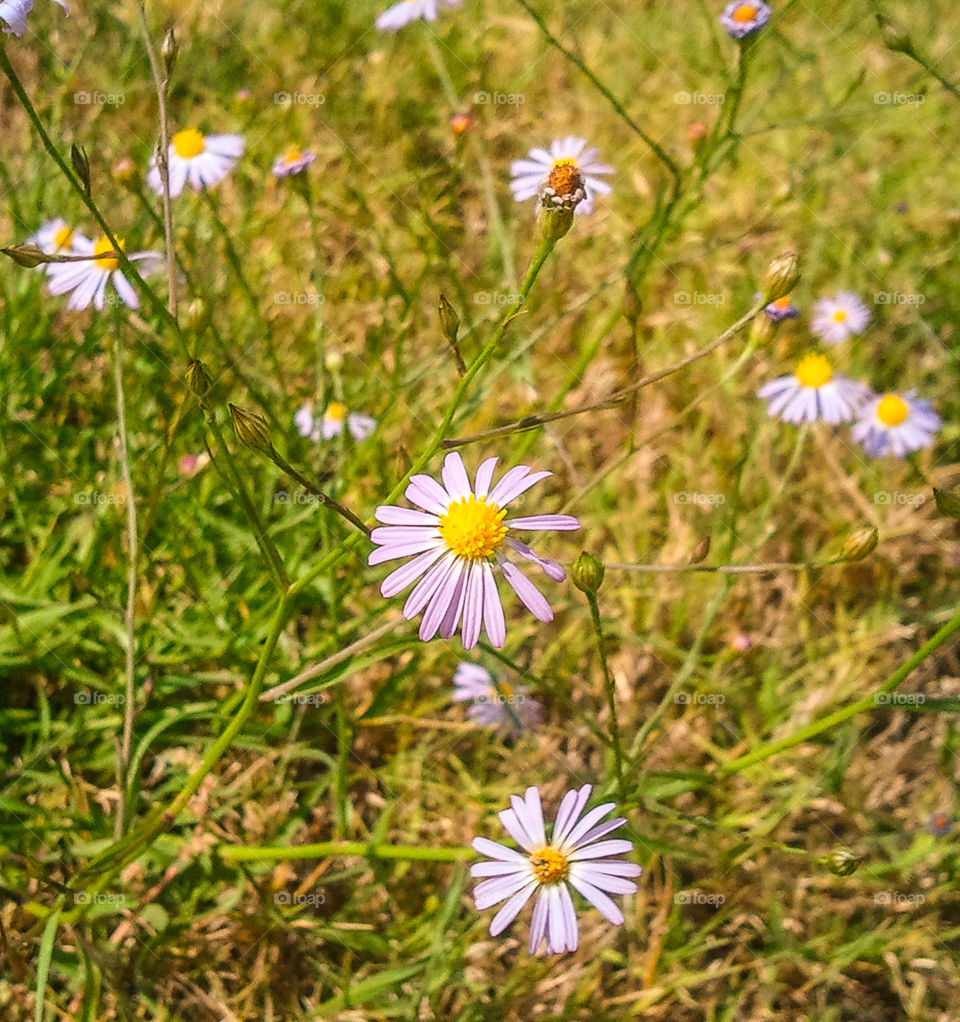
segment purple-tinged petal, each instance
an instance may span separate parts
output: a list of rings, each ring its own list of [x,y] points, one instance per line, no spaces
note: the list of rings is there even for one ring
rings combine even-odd
[[[443,554],[443,549],[439,547],[421,554],[408,563],[395,570],[385,578],[380,587],[381,594],[386,598],[393,597],[404,590],[428,570]],[[371,557],[378,552],[374,551]]]
[[[488,562],[483,562],[483,605],[484,627],[492,645],[496,648],[502,648],[505,643],[505,619],[501,600],[492,568]]]
[[[420,526],[437,527],[439,520],[437,514],[389,505],[377,507],[375,519],[385,525],[402,526]]]
[[[573,848],[585,842],[583,836],[600,820],[616,808],[615,803],[605,803],[590,810],[577,824],[571,831],[567,838],[567,843]],[[622,819],[617,821],[617,826],[626,821]]]
[[[553,612],[547,600],[535,585],[515,566],[505,561],[499,566],[508,583],[526,607],[541,622],[547,623],[553,620]]]
[[[556,816],[552,836],[552,843],[558,847],[562,845],[568,832],[572,828],[587,802],[592,789],[592,785],[586,784],[579,789],[568,791],[562,800]]]
[[[545,891],[541,890],[535,903],[532,916],[528,949],[531,955],[536,954],[546,935],[549,915],[549,900]]]
[[[566,577],[565,569],[557,562],[547,559],[540,558],[529,546],[515,539],[508,538],[504,541],[512,549],[526,559],[536,563],[548,577],[557,582],[562,582]]]
[[[487,496],[498,459],[497,457],[493,457],[484,461],[477,470],[475,478],[474,493],[478,498]]]
[[[498,482],[491,493],[489,499],[499,507],[502,508],[519,495],[540,481],[552,475],[549,471],[533,472],[526,466],[517,466],[506,473]]]
[[[471,564],[467,575],[463,609],[462,642],[465,649],[472,649],[477,643],[479,639],[483,618],[484,573],[482,564]]]
[[[525,876],[517,874],[509,876],[493,878],[481,881],[474,889],[473,896],[477,910],[482,911],[511,898],[532,884],[537,883],[529,873]]]
[[[603,841],[584,846],[579,846],[567,856],[572,861],[584,861],[625,854],[633,850],[633,843],[627,840]]]
[[[447,454],[442,469],[442,479],[447,492],[453,501],[471,496],[470,482],[461,457],[458,452],[454,451]]]
[[[466,561],[453,557],[432,593],[421,622],[418,637],[427,642],[435,636],[449,612],[452,604],[455,612],[459,599],[459,585]]]
[[[407,499],[427,511],[440,515],[446,514],[450,500],[449,496],[440,484],[430,477],[425,475],[412,475],[404,494]]]
[[[508,519],[503,523],[511,528],[523,530],[552,531],[569,531],[581,528],[581,524],[575,516],[557,514],[524,517],[513,519]]]
[[[409,621],[423,610],[448,573],[456,558],[452,553],[448,553],[434,564],[409,594],[402,613]]]
[[[368,565],[373,566],[395,559],[415,556],[422,553],[436,550],[438,555],[443,553],[446,549],[443,543],[435,538],[427,538],[416,541],[410,541],[403,543],[391,543],[378,548],[371,552],[368,558]]]
[[[601,912],[608,921],[616,925],[621,925],[624,921],[623,914],[616,904],[603,892],[581,877],[571,873],[568,878],[570,883],[585,897],[588,902]]]

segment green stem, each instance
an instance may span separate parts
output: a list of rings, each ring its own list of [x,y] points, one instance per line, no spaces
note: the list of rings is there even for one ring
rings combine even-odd
[[[616,700],[616,690],[614,678],[610,670],[604,646],[604,639],[598,602],[595,593],[585,592],[588,603],[604,679],[605,692],[611,719],[611,743],[614,755],[618,794],[621,801],[625,801],[624,778],[624,760],[620,737],[619,721]]]
[[[362,842],[331,841],[320,843],[288,847],[268,846],[237,846],[219,845],[218,851],[222,858],[233,863],[260,861],[287,861],[345,856],[357,856],[370,859],[382,859],[441,862],[458,862],[475,857],[477,853],[472,848],[460,846],[434,848],[406,845],[376,844],[366,844]]]

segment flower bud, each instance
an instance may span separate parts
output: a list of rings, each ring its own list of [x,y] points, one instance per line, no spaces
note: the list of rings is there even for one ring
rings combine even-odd
[[[160,53],[163,63],[167,80],[171,75],[178,55],[179,47],[175,35],[174,30],[171,26],[165,32],[162,39],[160,49]]]
[[[273,447],[267,422],[262,416],[249,412],[231,403],[228,405],[234,430],[237,437],[244,445],[253,450],[262,452],[269,455],[273,453]]]
[[[605,571],[603,564],[585,551],[580,554],[571,571],[571,576],[574,583],[582,592],[589,594],[596,594],[603,582]]]
[[[31,243],[1,248],[0,251],[15,261],[18,265],[28,268],[33,268],[50,261],[38,246]]]
[[[89,196],[91,191],[91,184],[89,160],[83,148],[73,143],[71,149],[71,161],[73,169],[77,176],[86,195]]]
[[[960,519],[960,491],[947,491],[934,488],[933,492],[936,504],[937,510],[941,515],[952,518]]]
[[[873,526],[865,526],[854,531],[847,537],[843,544],[837,560],[843,562],[856,562],[864,559],[875,550],[878,544],[878,529]]]
[[[850,876],[855,872],[861,863],[861,858],[850,849],[844,846],[839,846],[828,855],[817,859],[818,864],[825,866],[832,873],[837,876]]]
[[[702,121],[698,120],[694,120],[687,125],[687,137],[689,142],[696,148],[702,143],[709,134],[709,130],[706,124]]]
[[[460,319],[453,307],[442,293],[439,299],[438,310],[441,326],[444,335],[450,344],[455,347],[457,342],[460,325]]]
[[[773,259],[769,265],[763,280],[763,300],[765,305],[791,293],[800,279],[799,260],[795,252],[787,252]]]
[[[701,540],[696,546],[690,556],[689,564],[697,564],[703,562],[709,554],[711,546],[711,537],[708,535]]]
[[[457,112],[452,115],[450,119],[450,127],[455,137],[463,136],[466,133],[474,126],[475,120],[473,114],[468,112]]]
[[[210,316],[210,311],[206,302],[201,297],[194,297],[185,307],[181,320],[183,327],[198,333],[205,329],[209,322]]]
[[[188,388],[197,398],[203,400],[212,388],[212,382],[203,363],[197,359],[190,361],[185,374],[185,378]]]

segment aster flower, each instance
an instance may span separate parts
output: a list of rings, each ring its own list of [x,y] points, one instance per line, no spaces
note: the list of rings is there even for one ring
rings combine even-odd
[[[733,2],[728,4],[720,18],[721,23],[729,35],[735,39],[741,40],[756,32],[766,24],[772,12],[770,7],[766,3],[760,2],[747,3]]]
[[[528,696],[529,689],[524,686],[512,687],[501,681],[499,688],[494,684],[492,675],[480,665],[463,662],[459,664],[453,676],[454,692],[452,697],[456,702],[473,702],[466,714],[479,726],[519,731],[520,725],[530,728],[537,726],[541,719],[541,704]],[[512,713],[507,708],[508,704]]]
[[[914,390],[901,395],[893,393],[875,396],[862,408],[859,420],[851,431],[853,439],[862,445],[866,453],[874,457],[881,457],[890,454],[902,459],[908,453],[932,446],[941,425],[941,420],[928,401],[916,400]]]
[[[569,887],[573,887],[610,922],[620,926],[624,920],[622,912],[607,894],[634,894],[638,888],[631,878],[641,875],[641,866],[618,858],[634,848],[629,840],[600,840],[627,822],[623,817],[598,823],[617,806],[610,802],[594,808],[580,818],[592,790],[589,784],[577,790],[568,790],[560,804],[549,842],[546,837],[540,794],[536,787],[527,788],[524,798],[511,795],[511,808],[499,813],[501,823],[526,854],[482,837],[475,838],[471,847],[494,861],[479,862],[470,868],[472,877],[490,877],[477,885],[473,895],[478,911],[506,901],[490,924],[490,934],[495,937],[506,929],[534,893],[538,895],[534,906],[528,948],[535,955],[545,939],[547,954],[559,954],[577,949],[579,941],[577,918]]]
[[[137,309],[140,303],[136,292],[119,268],[119,260],[116,256],[104,254],[114,252],[113,244],[103,235],[95,242],[75,235],[73,239],[74,254],[96,256],[89,260],[48,264],[48,291],[53,295],[71,294],[65,307],[71,311],[79,311],[93,305],[99,312],[105,306],[107,282],[111,282],[121,301],[130,308]],[[163,256],[154,250],[128,254],[128,260],[143,263],[139,271],[143,277],[162,268]],[[124,248],[123,239],[118,239],[119,244]]]
[[[472,488],[460,455],[453,451],[446,456],[442,471],[442,485],[427,475],[412,476],[404,495],[423,511],[383,505],[377,509],[376,519],[387,527],[374,529],[370,538],[379,547],[368,557],[370,566],[409,556],[414,559],[391,573],[381,584],[381,595],[390,599],[417,581],[402,611],[408,620],[424,611],[419,633],[421,640],[454,635],[462,618],[462,642],[467,650],[477,644],[482,626],[496,648],[505,644],[505,620],[493,568],[497,568],[529,611],[540,621],[551,622],[554,612],[543,595],[508,557],[508,551],[539,566],[550,579],[562,582],[566,573],[558,563],[538,557],[528,546],[509,535],[516,530],[574,530],[581,526],[577,519],[568,515],[540,515],[506,519],[508,503],[552,473],[518,466],[505,473],[496,485],[491,486],[498,457],[491,458],[480,464]]]
[[[793,319],[799,317],[799,310],[793,303],[790,295],[786,295],[772,302],[765,306],[764,311],[768,318],[774,322],[779,323],[786,319]]]
[[[376,419],[364,414],[349,412],[346,406],[338,402],[330,402],[321,420],[314,418],[311,404],[307,401],[294,416],[294,423],[299,434],[316,442],[322,439],[328,440],[343,433],[345,427],[354,440],[361,441],[371,434],[376,426]]]
[[[27,28],[27,15],[33,10],[33,0],[0,0],[0,20],[3,24],[2,29],[4,33],[11,33],[19,37],[25,33]],[[65,12],[69,17],[69,8],[64,0],[54,0]]]
[[[927,825],[929,830],[934,836],[941,837],[949,833],[953,825],[953,821],[949,815],[943,811],[935,811],[930,815]]]
[[[428,21],[435,21],[440,8],[456,8],[461,6],[460,0],[402,0],[377,17],[376,26],[381,31],[395,32],[414,20],[421,19]]]
[[[852,421],[856,416],[859,408],[870,392],[865,385],[834,373],[828,359],[818,354],[809,354],[801,360],[793,374],[775,379],[760,388],[757,395],[768,401],[768,413],[771,417],[778,416],[784,421],[794,423],[810,422],[820,419],[831,425]]]
[[[224,179],[245,150],[245,142],[242,136],[234,134],[205,136],[193,127],[177,132],[171,139],[168,154],[169,187],[171,197],[179,196],[187,182],[197,192]],[[163,189],[160,171],[154,155],[146,180],[149,187],[158,194],[162,194]]]
[[[298,147],[294,146],[287,149],[284,155],[275,161],[272,170],[273,174],[281,179],[301,174],[316,158],[316,154],[311,152],[302,152]]]
[[[45,223],[32,235],[27,240],[27,244],[33,244],[40,248],[42,252],[48,255],[67,254],[79,254],[76,244],[83,246],[90,246],[90,240],[69,226],[64,219],[58,217]]]
[[[612,188],[601,176],[614,173],[613,168],[597,162],[598,148],[588,147],[586,139],[569,136],[552,142],[549,150],[534,148],[530,150],[528,159],[517,160],[512,163],[510,188],[516,201],[521,202],[538,196],[539,205],[591,213],[595,194],[609,194]]]
[[[827,344],[838,344],[852,336],[858,335],[865,330],[871,319],[871,312],[862,300],[854,293],[845,291],[834,296],[821,299],[814,305],[811,323],[811,332]]]

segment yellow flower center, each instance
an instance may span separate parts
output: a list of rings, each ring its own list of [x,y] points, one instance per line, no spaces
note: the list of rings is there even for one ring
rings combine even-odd
[[[757,14],[757,7],[749,4],[742,4],[736,8],[732,16],[734,21],[741,23],[747,23],[754,20]]]
[[[774,301],[773,305],[780,310],[786,310],[791,304],[791,295],[786,295]]]
[[[878,405],[876,413],[879,420],[887,426],[895,426],[900,424],[909,416],[909,407],[900,397],[894,394],[885,394]]]
[[[838,323],[843,323],[848,319],[848,314],[846,310],[842,309],[837,309],[833,314],[833,319]]]
[[[795,375],[802,386],[818,389],[830,381],[832,377],[832,369],[828,360],[823,355],[809,354],[800,362],[795,371]]]
[[[172,142],[176,155],[183,159],[191,159],[202,153],[205,147],[204,137],[198,130],[191,128],[175,133]]]
[[[567,877],[569,866],[567,858],[555,848],[548,846],[531,854],[529,858],[536,878],[541,884],[558,883]]]
[[[302,151],[297,147],[292,145],[286,152],[284,156],[284,162],[289,165],[297,162],[302,159]]]
[[[346,406],[338,402],[331,402],[328,406],[325,413],[325,418],[331,421],[342,422],[345,418],[348,410]]]
[[[439,531],[448,548],[459,557],[470,559],[489,558],[501,543],[508,529],[502,524],[507,510],[485,502],[486,498],[472,495],[450,503],[445,514],[440,516]]]
[[[119,259],[115,256],[104,256],[103,253],[110,253],[115,251],[114,246],[106,236],[100,236],[96,242],[94,249],[95,262],[97,266],[106,271],[113,271],[119,268]],[[122,251],[125,248],[123,239],[117,238],[118,245]]]
[[[68,226],[65,226],[56,232],[54,239],[55,248],[61,249],[69,247],[73,237],[74,229]]]
[[[555,162],[548,179],[548,186],[559,196],[565,198],[571,195],[579,188],[583,186],[582,177],[574,161],[568,159]]]
[[[513,697],[514,693],[513,689],[509,684],[501,682],[500,687],[500,693],[503,697],[508,699]],[[496,693],[496,690],[493,691]]]

